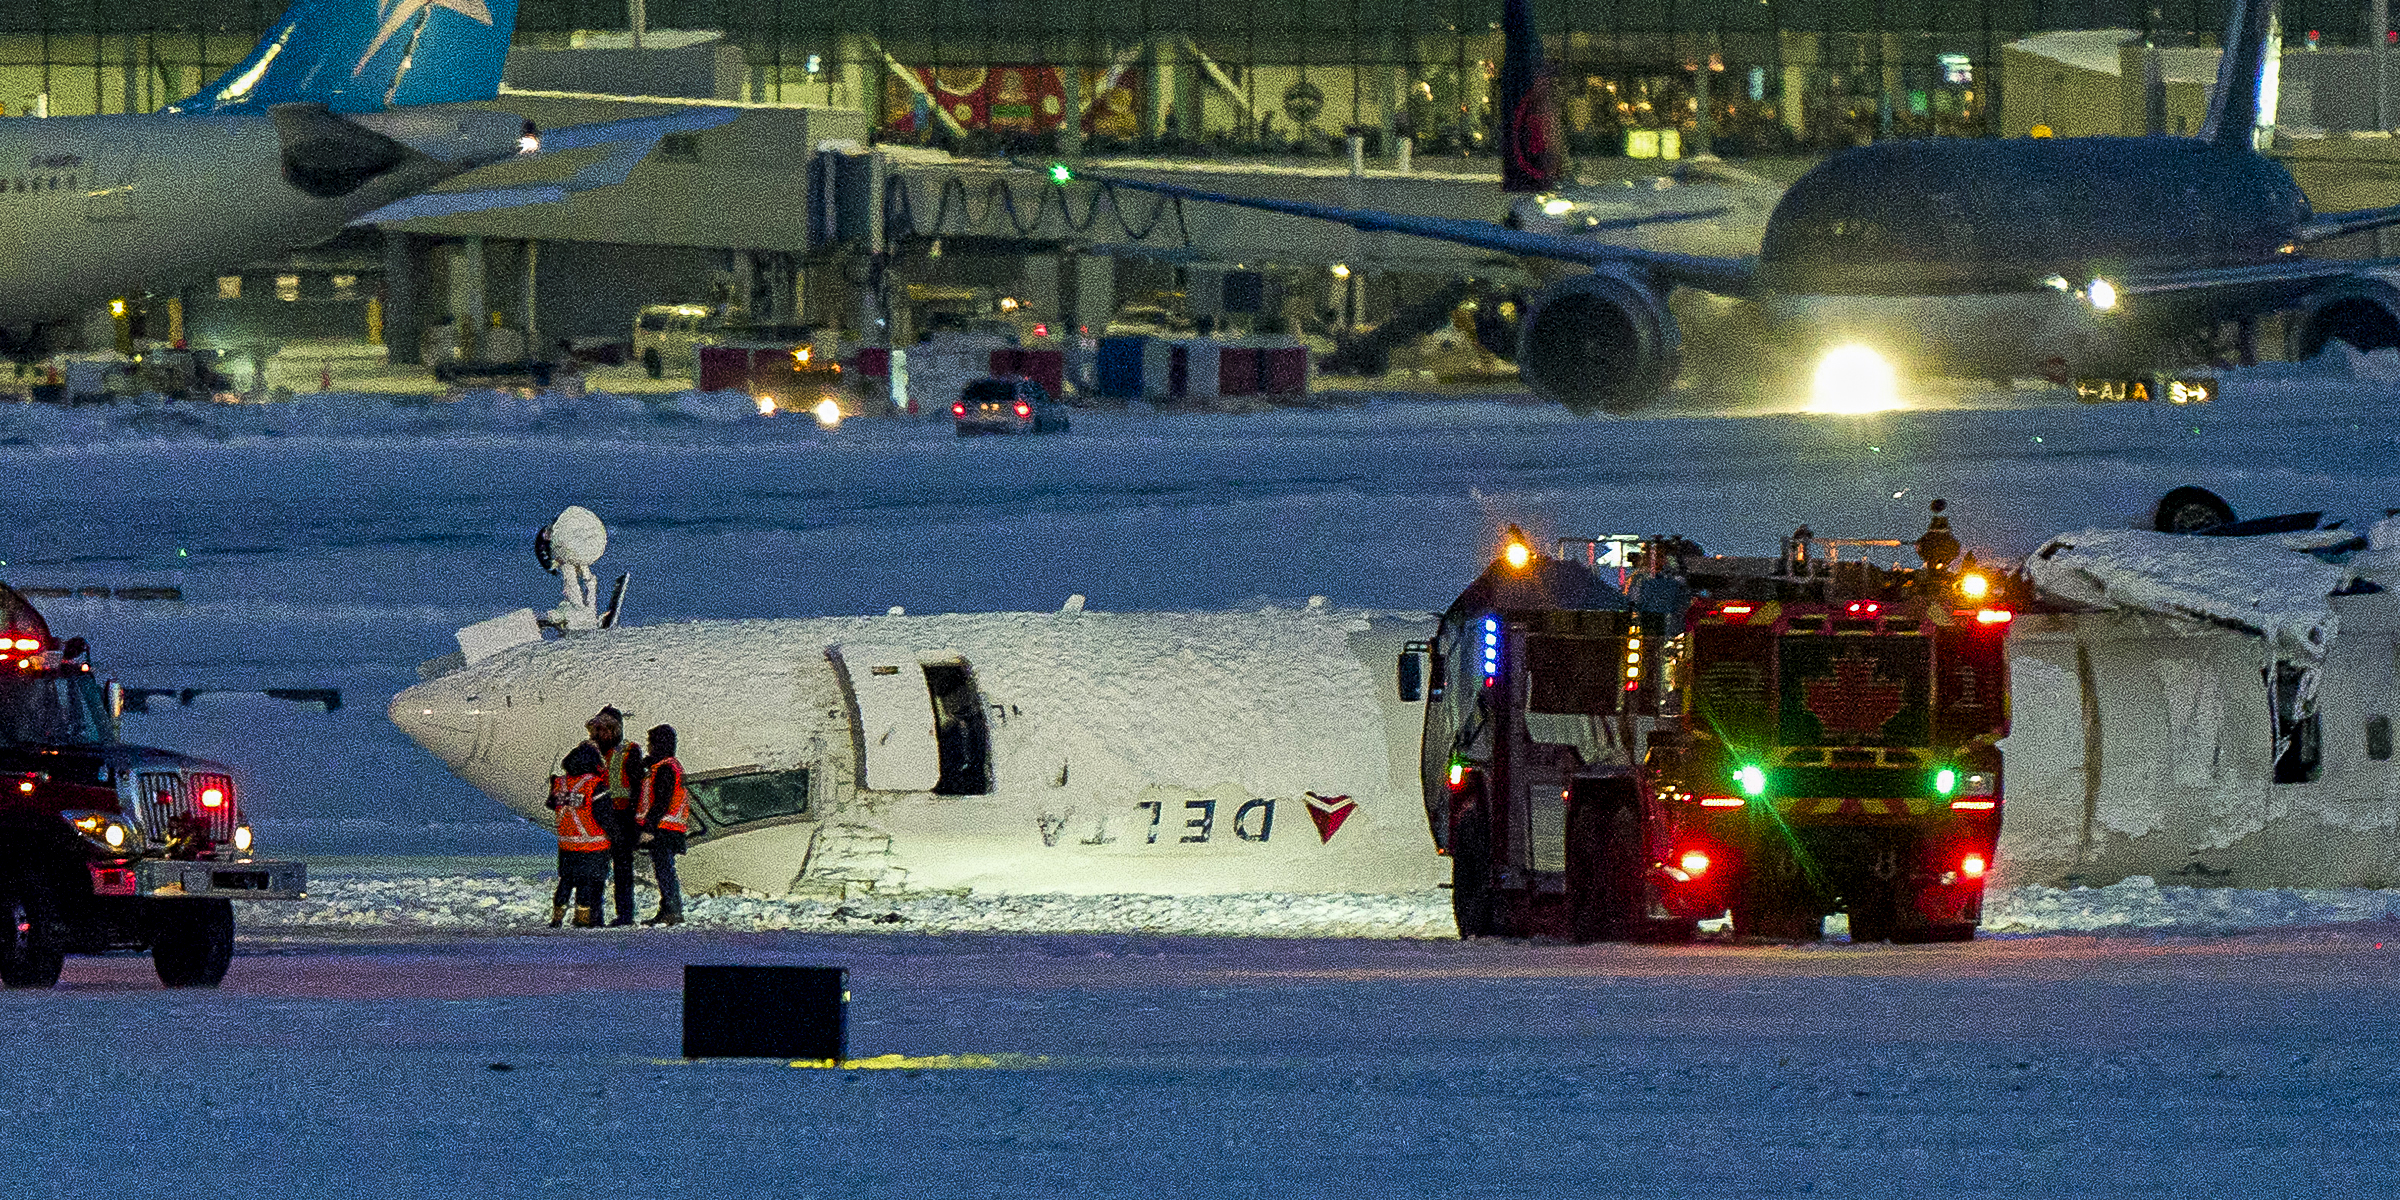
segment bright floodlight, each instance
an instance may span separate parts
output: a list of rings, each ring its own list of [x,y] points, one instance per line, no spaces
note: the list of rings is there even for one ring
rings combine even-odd
[[[837,401],[831,398],[826,398],[815,405],[812,411],[819,424],[824,427],[831,428],[839,425],[844,417]]]
[[[1811,396],[1806,411],[1833,414],[1859,414],[1900,408],[1897,374],[1892,365],[1873,349],[1856,343],[1834,348],[1821,359],[1812,380]]]
[[[2094,278],[2088,286],[2086,294],[2090,304],[2096,311],[2110,311],[2116,307],[2118,300],[2117,289],[2108,281],[2102,278]]]

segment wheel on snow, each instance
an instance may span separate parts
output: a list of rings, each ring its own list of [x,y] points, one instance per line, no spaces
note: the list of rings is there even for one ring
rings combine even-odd
[[[1489,833],[1484,809],[1479,797],[1461,806],[1449,838],[1453,869],[1452,904],[1460,938],[1494,937],[1498,931],[1496,904],[1490,888]]]
[[[231,902],[221,899],[154,901],[152,957],[157,976],[169,988],[219,986],[230,964],[235,932]]]
[[[47,888],[31,883],[18,886],[0,900],[0,919],[6,922],[0,930],[0,983],[10,988],[49,988],[57,985],[63,966],[65,933]]]
[[[1628,788],[1625,795],[1589,799],[1576,795],[1569,811],[1567,889],[1572,940],[1583,942],[1632,939],[1640,935],[1644,911],[1643,850],[1639,816]]]
[[[2154,509],[2152,527],[2157,532],[2183,534],[2192,534],[2235,522],[2235,512],[2224,499],[2205,488],[2187,485],[2173,489],[2163,496]]]

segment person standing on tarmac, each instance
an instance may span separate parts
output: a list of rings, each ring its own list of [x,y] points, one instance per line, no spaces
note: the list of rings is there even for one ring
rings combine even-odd
[[[586,724],[589,739],[585,744],[601,756],[605,803],[595,806],[603,828],[609,834],[614,897],[614,919],[608,923],[613,926],[632,926],[635,922],[633,859],[637,842],[634,812],[635,791],[643,778],[642,748],[623,739],[622,712],[608,705]]]
[[[676,757],[678,736],[672,726],[662,724],[647,731],[648,768],[635,814],[640,844],[648,848],[660,896],[658,912],[645,925],[678,925],[683,923],[683,906],[674,859],[687,849],[688,799],[682,767]]]
[[[610,839],[596,818],[595,807],[603,788],[602,758],[591,745],[578,745],[562,762],[562,775],[552,779],[548,805],[557,814],[558,874],[549,926],[561,927],[571,893],[574,901],[574,926],[598,927],[601,894],[609,863]]]

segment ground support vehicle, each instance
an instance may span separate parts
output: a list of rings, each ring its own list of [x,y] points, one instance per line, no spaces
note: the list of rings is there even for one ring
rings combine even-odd
[[[50,987],[58,981],[65,955],[148,950],[161,981],[171,987],[216,986],[229,966],[235,935],[232,899],[299,899],[306,893],[303,864],[256,859],[231,770],[220,764],[172,752],[124,744],[116,736],[123,689],[94,679],[83,638],[55,642],[40,614],[16,591],[0,584],[0,637],[7,639],[0,653],[0,982],[9,987]]]
[[[1552,936],[1579,940],[1681,937],[1730,909],[1737,934],[1814,940],[1829,913],[1848,912],[1853,940],[1940,941],[1972,937],[2002,818],[2000,740],[2008,730],[2005,636],[2019,582],[1972,565],[1950,569],[1959,547],[1938,512],[1916,569],[1837,559],[1844,549],[1901,547],[1899,540],[1818,539],[1802,528],[1776,558],[1713,558],[1681,538],[1568,539],[1543,556],[1513,530],[1500,558],[1451,605],[1435,637],[1402,653],[1401,695],[1428,700],[1421,763],[1429,823],[1438,849],[1453,859],[1453,904],[1462,936]]]
[[[1067,431],[1071,423],[1065,406],[1052,399],[1039,382],[1021,377],[990,377],[972,381],[963,388],[960,398],[950,406],[957,435],[962,437],[980,434],[1041,434]]]

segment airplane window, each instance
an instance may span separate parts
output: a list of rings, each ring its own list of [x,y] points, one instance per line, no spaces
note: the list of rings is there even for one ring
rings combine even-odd
[[[716,827],[734,826],[772,819],[805,816],[809,810],[809,769],[803,768],[785,771],[745,774],[689,781],[686,787],[694,804],[708,825]]]

